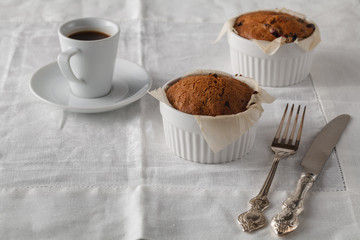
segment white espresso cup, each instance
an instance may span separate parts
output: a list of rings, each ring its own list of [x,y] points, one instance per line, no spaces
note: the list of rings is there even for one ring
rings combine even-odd
[[[118,25],[111,21],[99,18],[81,18],[69,21],[61,25],[58,30],[58,34],[62,51],[58,56],[57,60],[59,68],[66,79],[68,79],[71,91],[76,96],[84,98],[95,98],[104,96],[110,92],[112,85],[115,62],[117,53],[120,29]]]

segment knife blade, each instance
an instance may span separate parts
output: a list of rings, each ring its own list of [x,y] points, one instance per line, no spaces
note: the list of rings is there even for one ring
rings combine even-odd
[[[304,210],[304,200],[308,191],[312,186],[323,167],[330,156],[333,149],[340,138],[350,119],[350,115],[343,114],[330,121],[321,131],[316,137],[305,156],[301,162],[304,170],[301,175],[297,183],[296,189],[291,196],[286,199],[283,204],[282,209],[279,213],[272,218],[271,225],[275,233],[279,236],[285,235],[293,231],[298,227],[299,223],[298,215]]]

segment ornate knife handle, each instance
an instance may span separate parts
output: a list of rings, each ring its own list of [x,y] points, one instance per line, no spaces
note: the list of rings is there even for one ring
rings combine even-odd
[[[282,236],[293,231],[297,228],[299,224],[298,215],[303,211],[304,207],[304,200],[306,196],[308,191],[312,186],[316,178],[316,175],[309,173],[302,173],[300,179],[298,180],[295,192],[288,198],[284,202],[281,211],[276,215],[272,218],[271,225],[274,231],[278,236]]]

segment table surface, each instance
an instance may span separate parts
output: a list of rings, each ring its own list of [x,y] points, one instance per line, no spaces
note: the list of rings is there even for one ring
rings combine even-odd
[[[360,0],[324,1],[297,0],[291,1],[262,1],[175,0],[80,1],[62,0],[49,1],[29,0],[0,2],[0,136],[0,235],[4,239],[237,239],[277,239],[269,226],[250,234],[243,232],[236,220],[237,215],[248,208],[248,201],[257,194],[270,168],[273,155],[269,147],[284,107],[288,102],[308,106],[302,141],[298,153],[281,162],[269,193],[270,206],[264,214],[268,220],[281,209],[281,204],[293,190],[302,170],[299,163],[316,135],[327,122],[344,112],[351,115],[350,123],[318,178],[305,203],[305,209],[300,218],[300,227],[287,239],[360,239],[360,151],[358,138],[360,134],[360,26]],[[168,81],[194,69],[215,69],[231,73],[229,51],[226,37],[213,44],[226,20],[243,12],[283,7],[303,13],[318,24],[322,40],[316,49],[311,75],[295,86],[264,89],[277,98],[273,104],[263,104],[264,112],[259,122],[254,146],[251,152],[241,159],[227,164],[207,165],[194,163],[177,158],[166,146],[158,101],[147,94],[142,99],[115,111],[92,114],[67,112],[38,100],[29,89],[29,82],[33,74],[44,65],[55,61],[60,50],[56,29],[64,21],[80,17],[105,17],[118,23],[121,29],[117,59],[125,59],[143,66],[153,78],[153,90]]]

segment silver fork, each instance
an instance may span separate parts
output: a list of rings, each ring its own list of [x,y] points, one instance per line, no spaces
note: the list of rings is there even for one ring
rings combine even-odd
[[[279,126],[272,143],[271,148],[275,154],[272,165],[271,169],[267,177],[265,182],[257,196],[253,198],[249,201],[251,208],[247,211],[238,216],[238,220],[242,227],[244,232],[250,232],[265,226],[266,222],[263,212],[269,205],[269,201],[267,197],[273,178],[274,178],[277,167],[280,160],[293,154],[297,151],[300,142],[304,119],[305,116],[306,106],[304,107],[303,112],[295,141],[294,143],[294,138],[297,126],[298,119],[300,111],[300,104],[298,107],[297,111],[289,139],[288,137],[288,133],[291,123],[294,108],[294,104],[292,105],[286,125],[284,132],[281,138],[280,137],[287,113],[288,107],[288,103],[285,109]]]

